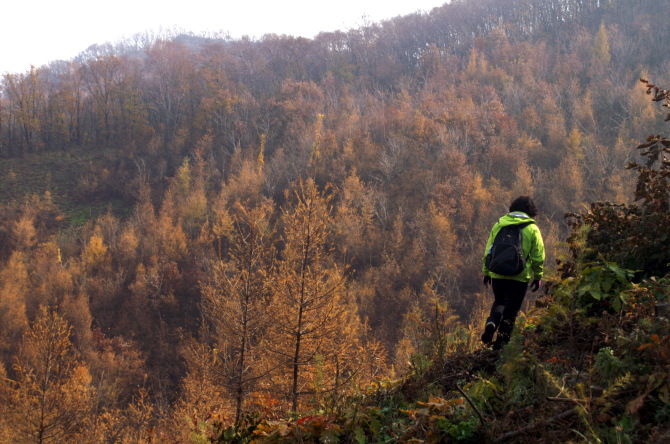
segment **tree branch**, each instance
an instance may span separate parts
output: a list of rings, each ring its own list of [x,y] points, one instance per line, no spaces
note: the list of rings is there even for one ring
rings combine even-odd
[[[543,421],[540,421],[512,432],[509,432],[502,435],[495,440],[494,443],[499,443],[518,436],[523,434],[539,426],[545,425],[553,421],[566,418],[577,414],[577,411],[574,409],[570,409],[559,414],[551,417]]]
[[[478,416],[482,425],[485,425],[486,423],[481,413],[472,401],[468,396],[458,385],[459,384],[455,384],[456,387],[459,393],[465,398],[476,413]]]

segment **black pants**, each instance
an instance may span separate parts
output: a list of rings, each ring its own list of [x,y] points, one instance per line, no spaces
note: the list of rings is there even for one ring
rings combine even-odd
[[[528,282],[524,282],[508,279],[492,279],[492,287],[495,299],[491,309],[490,315],[487,321],[495,324],[498,334],[494,347],[500,346],[509,342],[516,318],[523,302],[528,286]]]

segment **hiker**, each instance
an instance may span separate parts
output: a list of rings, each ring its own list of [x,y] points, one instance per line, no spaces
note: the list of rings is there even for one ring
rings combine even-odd
[[[497,351],[510,340],[515,321],[532,278],[530,288],[533,293],[542,285],[543,268],[545,256],[544,245],[540,231],[533,219],[537,213],[537,208],[531,197],[521,195],[512,202],[506,215],[502,216],[492,229],[487,242],[483,262],[483,283],[486,288],[493,287],[494,301],[481,338],[484,344],[491,344],[496,330],[498,334],[492,348]]]

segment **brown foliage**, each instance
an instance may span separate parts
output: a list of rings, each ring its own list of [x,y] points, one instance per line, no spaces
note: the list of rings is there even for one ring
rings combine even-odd
[[[90,375],[86,366],[79,361],[72,348],[70,337],[71,328],[65,320],[56,313],[43,307],[23,342],[13,370],[14,378],[1,382],[5,386],[3,403],[9,407],[6,419],[9,436],[20,442],[32,442],[36,443],[61,442],[76,439],[84,433],[86,423],[92,411],[93,397]]]
[[[350,365],[351,351],[356,349],[360,326],[355,309],[349,302],[344,272],[331,261],[329,242],[331,234],[330,220],[330,197],[319,192],[312,180],[298,183],[289,201],[292,205],[283,212],[282,223],[284,244],[272,285],[273,298],[270,309],[273,343],[268,346],[280,366],[278,382],[290,404],[292,412],[299,409],[299,400],[306,394],[316,395],[317,400],[326,393],[339,390],[355,370]]]

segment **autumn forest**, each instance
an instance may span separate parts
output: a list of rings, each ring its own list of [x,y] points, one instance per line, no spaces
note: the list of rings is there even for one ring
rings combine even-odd
[[[189,442],[214,424],[233,424],[252,411],[271,417],[338,408],[352,394],[383,378],[396,378],[408,371],[417,355],[444,352],[425,348],[450,346],[434,338],[448,331],[475,348],[491,296],[481,284],[481,260],[488,231],[516,195],[532,195],[541,210],[537,218],[547,249],[547,274],[551,275],[569,229],[563,216],[595,201],[632,202],[635,177],[625,166],[639,157],[635,148],[648,134],[664,132],[663,111],[650,101],[640,77],[669,86],[670,2],[651,0],[455,0],[424,14],[408,15],[346,31],[323,33],[312,39],[267,35],[257,40],[231,40],[190,35],[141,36],[118,43],[90,47],[73,59],[2,76],[0,85],[0,442]]]

